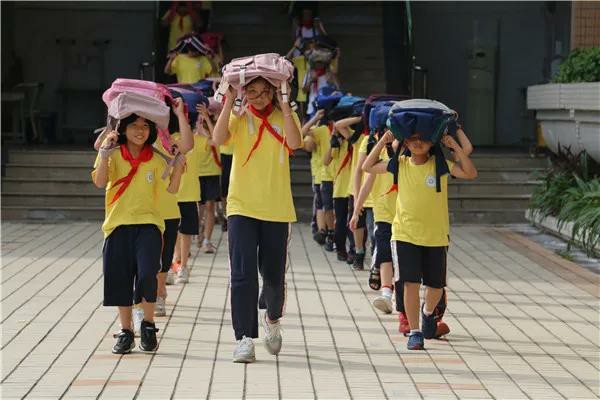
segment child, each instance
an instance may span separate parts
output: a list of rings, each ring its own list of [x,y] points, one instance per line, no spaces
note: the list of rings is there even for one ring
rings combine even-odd
[[[323,163],[325,167],[331,166],[333,170],[334,178],[333,198],[335,213],[335,244],[338,260],[346,262],[348,259],[348,253],[346,245],[346,241],[348,234],[348,187],[351,173],[352,147],[345,138],[337,133],[331,136],[330,144],[324,156]]]
[[[156,205],[157,201],[156,194],[161,188],[158,181],[162,175],[165,165],[164,161],[153,153],[152,146],[157,136],[155,124],[133,114],[120,121],[117,131],[110,132],[102,143],[92,176],[94,184],[100,188],[106,187],[105,205],[106,215],[102,228],[105,239],[103,250],[104,306],[118,306],[121,328],[112,352],[116,354],[125,354],[131,352],[135,345],[132,321],[132,303],[142,303],[144,314],[140,332],[141,340],[140,349],[144,351],[155,351],[158,345],[154,320],[154,309],[157,292],[157,275],[160,269],[160,262],[164,221]],[[179,155],[171,174],[168,192],[176,193],[184,166],[184,157]]]
[[[169,58],[164,71],[166,75],[176,75],[178,83],[185,83],[192,84],[209,77],[213,69],[210,60],[205,56],[192,49],[191,46],[186,46],[185,52],[179,53],[169,53]]]
[[[170,8],[161,19],[161,25],[169,27],[169,31],[168,52],[175,48],[178,40],[183,35],[188,34],[194,31],[194,25],[200,22],[200,18],[193,8],[191,1],[185,2],[173,1]]]
[[[311,154],[311,158],[310,163],[312,184],[313,196],[313,205],[311,225],[313,236],[319,231],[318,218],[319,213],[322,208],[322,203],[320,189],[320,168],[322,164],[319,159],[319,155],[317,146],[312,134],[311,128],[325,115],[324,110],[319,110],[306,124],[302,126],[301,132],[304,144],[303,149]],[[324,244],[324,242],[319,244]]]
[[[201,251],[207,254],[211,254],[215,252],[215,247],[211,242],[211,238],[215,222],[215,210],[216,202],[220,200],[221,191],[220,182],[220,177],[222,169],[222,165],[217,148],[211,138],[213,128],[213,124],[207,109],[205,105],[198,105],[198,111],[201,118],[198,120],[197,129],[199,140],[198,168],[201,197],[199,205],[199,216],[200,220],[204,220],[203,231],[199,237],[198,244],[201,245]]]
[[[228,222],[229,254],[231,274],[231,299],[232,321],[237,345],[233,354],[233,361],[246,363],[255,362],[255,352],[252,338],[258,337],[258,287],[257,270],[261,273],[263,280],[263,290],[267,311],[259,317],[265,333],[265,347],[273,356],[280,352],[282,341],[280,323],[285,303],[285,275],[287,264],[287,247],[290,236],[290,223],[296,220],[291,190],[289,156],[290,152],[303,146],[298,117],[283,100],[279,89],[275,100],[276,88],[260,77],[246,85],[244,89],[249,105],[245,115],[238,116],[232,113],[233,102],[237,95],[233,88],[229,87],[223,110],[216,123],[213,135],[214,142],[219,145],[226,143],[234,145],[234,151],[228,200]]]
[[[423,138],[425,133],[416,132],[404,140],[404,144],[410,152],[410,156],[403,155],[398,158],[397,173],[398,174],[396,212],[392,226],[392,252],[394,264],[404,285],[404,304],[410,328],[410,333],[407,348],[411,350],[424,349],[424,338],[435,338],[437,327],[435,309],[443,293],[443,289],[446,285],[446,258],[449,236],[449,225],[447,183],[448,175],[437,176],[435,155],[430,155],[433,143]],[[460,146],[451,136],[446,135],[440,141],[453,152],[457,163],[446,161],[450,174],[456,178],[475,179],[477,175],[476,168]],[[393,136],[388,130],[373,151],[380,152],[384,145],[393,142]],[[419,326],[419,293],[421,282],[426,286],[424,302],[421,307],[421,330]],[[376,172],[382,172],[388,167],[381,163],[370,169]],[[436,188],[438,176],[440,184],[439,193]]]

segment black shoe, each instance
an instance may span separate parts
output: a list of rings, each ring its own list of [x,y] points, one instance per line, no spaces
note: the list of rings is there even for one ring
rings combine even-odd
[[[114,338],[117,338],[117,342],[112,349],[112,353],[117,354],[128,354],[134,349],[135,345],[134,334],[131,330],[126,329],[122,329],[119,333],[113,335]]]
[[[353,270],[360,271],[364,270],[364,262],[365,254],[363,253],[361,254],[356,254],[354,259],[353,266],[352,265]]]
[[[329,252],[333,252],[335,249],[335,247],[333,239],[328,236],[326,238],[325,246],[324,244],[324,249]]]
[[[141,338],[140,349],[147,352],[152,352],[158,349],[158,344],[156,334],[159,330],[156,328],[155,324],[147,321],[143,320],[141,324],[140,335]]]
[[[350,250],[347,257],[346,262],[349,265],[353,265],[355,257],[355,252],[352,250]]]
[[[346,262],[349,256],[347,252],[346,251],[342,249],[343,250],[337,250],[337,257],[338,261]]]
[[[324,245],[326,240],[326,232],[324,231],[317,231],[319,232],[315,233],[313,237],[316,242],[320,245]]]

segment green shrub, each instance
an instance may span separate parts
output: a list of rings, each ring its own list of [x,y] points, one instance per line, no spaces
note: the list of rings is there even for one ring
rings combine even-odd
[[[567,58],[561,65],[559,71],[552,81],[556,83],[597,82],[600,81],[600,47],[591,47],[593,48],[576,49],[571,52]]]

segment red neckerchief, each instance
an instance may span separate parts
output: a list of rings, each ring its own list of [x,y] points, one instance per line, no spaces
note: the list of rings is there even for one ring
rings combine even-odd
[[[273,109],[272,103],[270,104],[262,110],[257,110],[251,105],[249,105],[248,110],[255,116],[261,120],[261,124],[259,130],[256,141],[252,147],[248,156],[246,160],[243,165],[244,167],[251,157],[254,152],[258,147],[262,138],[265,129],[267,129],[269,132],[278,142],[283,144],[287,150],[289,155],[293,154],[292,150],[289,147],[285,141],[284,137],[277,132],[271,125],[268,121],[268,116],[272,113]]]
[[[311,19],[307,21],[303,21],[301,25],[303,27],[308,29],[312,29],[314,24],[312,17]]]
[[[323,67],[319,68],[315,68],[314,71],[315,73],[317,78],[313,84],[314,92],[317,93],[318,93],[318,78],[321,76],[325,75],[326,71],[327,70]]]
[[[121,185],[121,186],[113,198],[110,204],[111,205],[120,197],[129,185],[137,171],[139,166],[142,162],[146,162],[152,159],[153,155],[152,147],[149,145],[144,145],[138,157],[134,158],[129,151],[126,144],[120,144],[120,150],[122,158],[129,162],[131,166],[129,173],[124,177],[119,179],[112,185],[111,189]]]
[[[348,144],[347,151],[347,152],[337,172],[336,177],[340,175],[341,171],[351,162],[352,158],[352,152],[353,150],[352,145]]]

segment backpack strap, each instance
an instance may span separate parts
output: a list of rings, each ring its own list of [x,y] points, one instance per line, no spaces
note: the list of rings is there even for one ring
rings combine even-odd
[[[221,103],[230,85],[229,85],[228,81],[224,80],[222,80],[219,85],[217,89],[215,91],[214,98],[217,102]]]

